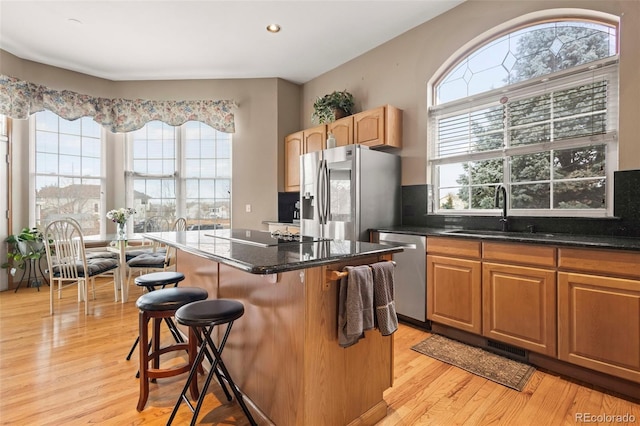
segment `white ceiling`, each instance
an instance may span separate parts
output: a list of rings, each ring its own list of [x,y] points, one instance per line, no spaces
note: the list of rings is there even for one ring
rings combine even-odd
[[[0,48],[21,58],[116,81],[125,80],[257,78],[279,77],[297,83],[304,83],[423,23],[463,2],[465,0],[425,0],[393,1],[373,0],[321,1],[299,0],[280,1],[262,0],[193,1],[105,0],[62,1],[0,0]],[[279,34],[267,33],[266,25],[277,22],[283,28]]]

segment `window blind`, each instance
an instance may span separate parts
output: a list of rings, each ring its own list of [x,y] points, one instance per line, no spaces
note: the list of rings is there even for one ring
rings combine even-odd
[[[472,159],[475,153],[482,153],[528,145],[545,144],[584,138],[600,142],[617,133],[618,113],[617,59],[582,68],[567,75],[554,75],[537,82],[512,86],[461,101],[456,101],[430,108],[431,146],[431,161],[452,157]]]

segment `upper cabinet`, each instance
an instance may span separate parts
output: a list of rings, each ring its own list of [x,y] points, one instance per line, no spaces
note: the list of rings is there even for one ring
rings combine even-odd
[[[385,146],[401,148],[402,144],[402,111],[389,105],[358,113],[353,116],[354,138],[354,143],[366,145],[370,147],[378,147]]]
[[[285,186],[285,191],[299,191],[300,181],[300,169],[299,158],[303,151],[303,132],[299,131],[285,137],[284,147],[285,149],[285,168],[284,172]]]
[[[284,173],[285,183],[285,192],[295,192],[300,190],[300,155],[325,149],[327,134],[325,125],[315,127],[291,134],[285,137],[285,169]]]
[[[300,190],[300,180],[299,175],[300,171],[299,156],[306,153],[322,150],[326,148],[327,133],[332,133],[336,140],[336,146],[343,146],[353,144],[361,144],[373,148],[382,148],[387,147],[402,148],[402,111],[394,106],[386,105],[377,108],[352,115],[328,124],[318,126],[291,134],[285,137],[285,166],[284,175],[286,192],[296,192]]]
[[[327,133],[325,125],[321,125],[310,129],[303,130],[303,135],[304,145],[303,154],[313,152],[320,151],[326,148]]]
[[[349,145],[354,143],[354,134],[353,130],[354,116],[352,115],[335,121],[331,123],[327,124],[327,134],[332,133],[336,140],[336,146],[344,146]]]

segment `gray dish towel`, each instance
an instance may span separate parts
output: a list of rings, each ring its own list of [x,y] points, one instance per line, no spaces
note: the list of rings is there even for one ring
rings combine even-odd
[[[380,332],[384,336],[389,335],[395,332],[398,327],[398,321],[395,307],[394,294],[394,266],[392,262],[384,261],[370,265],[373,276],[374,304],[375,306],[377,326]]]
[[[342,278],[340,282],[339,295],[338,318],[338,338],[340,346],[345,348],[357,343],[360,338],[364,337],[364,331],[374,327],[373,299],[373,277],[371,268],[367,265],[359,266],[346,266],[343,270],[348,273],[347,277]]]

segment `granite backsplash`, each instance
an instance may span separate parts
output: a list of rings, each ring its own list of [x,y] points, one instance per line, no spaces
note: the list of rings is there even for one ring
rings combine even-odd
[[[278,221],[284,223],[291,223],[294,218],[295,204],[299,199],[299,192],[278,192]]]
[[[614,218],[584,218],[513,216],[509,216],[509,228],[513,231],[529,231],[532,225],[535,232],[556,233],[568,233],[572,234],[640,237],[640,170],[614,172]],[[500,230],[500,224],[496,216],[441,215],[428,213],[429,200],[428,191],[428,185],[411,185],[402,187],[402,226],[421,226],[439,228],[458,228]]]

